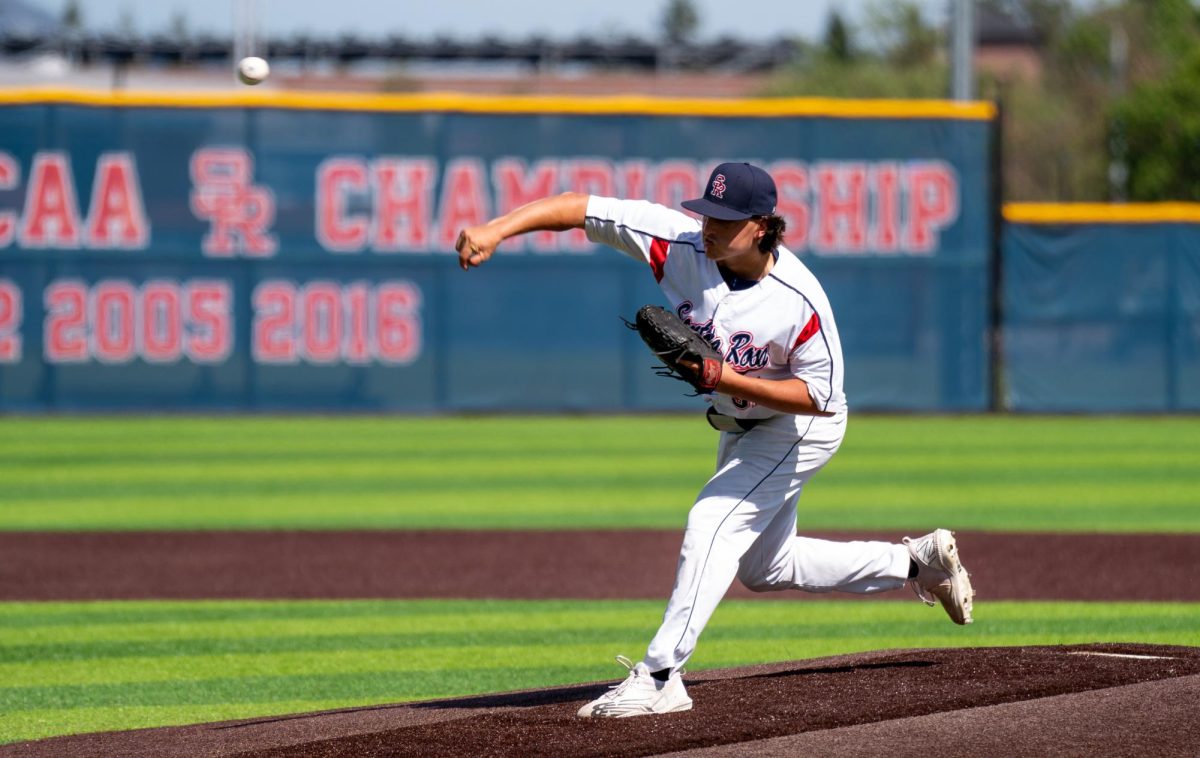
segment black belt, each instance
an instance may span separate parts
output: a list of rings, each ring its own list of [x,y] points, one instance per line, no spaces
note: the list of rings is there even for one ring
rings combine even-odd
[[[706,418],[711,427],[718,431],[737,433],[742,433],[748,431],[761,423],[763,419],[743,419],[719,413],[713,406],[707,410]]]

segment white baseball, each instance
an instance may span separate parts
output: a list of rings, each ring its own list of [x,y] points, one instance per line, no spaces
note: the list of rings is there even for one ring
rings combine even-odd
[[[266,60],[260,57],[254,56],[250,56],[241,59],[237,66],[238,76],[241,82],[247,85],[255,85],[260,83],[268,77],[269,73],[269,66]]]

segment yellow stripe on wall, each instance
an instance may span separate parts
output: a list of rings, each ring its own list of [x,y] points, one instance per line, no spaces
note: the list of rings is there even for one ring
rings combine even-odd
[[[1095,203],[1009,203],[1002,206],[1004,220],[1014,223],[1040,224],[1105,223],[1200,223],[1200,203],[1163,202],[1159,203],[1135,203],[1117,204]]]
[[[0,89],[0,105],[29,104],[63,104],[93,106],[193,108],[234,107],[401,112],[436,111],[483,113],[552,113],[594,115],[663,115],[727,117],[774,117],[809,116],[841,118],[933,118],[988,121],[995,117],[995,105],[984,101],[960,102],[936,100],[847,100],[827,98],[739,99],[658,98],[641,96],[576,97],[556,96],[500,96],[453,93],[425,93],[396,95],[317,92],[295,92],[221,91],[178,93],[143,91],[98,91],[58,88]]]

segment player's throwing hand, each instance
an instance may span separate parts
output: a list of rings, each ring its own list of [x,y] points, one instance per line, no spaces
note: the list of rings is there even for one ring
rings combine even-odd
[[[476,226],[464,228],[460,233],[454,247],[458,253],[460,266],[465,271],[472,267],[478,267],[490,258],[501,240],[497,235],[489,234],[487,225]]]

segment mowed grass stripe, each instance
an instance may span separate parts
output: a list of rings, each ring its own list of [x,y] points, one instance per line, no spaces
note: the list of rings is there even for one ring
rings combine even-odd
[[[711,472],[716,436],[698,417],[689,416],[420,418],[318,417],[11,418],[0,420],[0,530],[290,528],[679,528],[696,492]],[[808,487],[799,509],[802,529],[920,529],[936,524],[958,529],[1092,531],[1200,531],[1200,508],[1193,507],[1200,477],[1200,418],[982,417],[852,417],[844,449]]]
[[[594,608],[583,602],[495,601],[476,603],[452,601],[444,613],[422,614],[440,601],[366,601],[365,606],[296,601],[284,604],[266,603],[274,619],[250,619],[237,612],[255,603],[231,602],[228,618],[221,619],[219,602],[204,607],[210,618],[186,620],[193,603],[145,604],[152,616],[141,623],[128,618],[120,624],[95,625],[96,613],[72,614],[73,624],[37,625],[37,603],[6,604],[2,618],[23,618],[22,608],[32,610],[33,620],[0,638],[0,680],[12,685],[161,680],[207,668],[207,659],[252,662],[254,675],[353,669],[424,670],[442,668],[485,653],[489,660],[469,664],[475,669],[522,657],[522,649],[530,645],[552,648],[564,659],[597,644],[647,639],[659,619],[659,601],[599,602]],[[840,637],[851,623],[853,636],[929,636],[930,632],[974,639],[1013,631],[1014,623],[1038,631],[1040,621],[1055,619],[1057,632],[1072,634],[1116,626],[1143,626],[1165,632],[1186,631],[1197,610],[1185,603],[988,603],[989,624],[965,628],[930,626],[942,616],[908,600],[887,602],[730,603],[740,609],[709,629],[705,639],[819,639]],[[120,609],[121,603],[96,603],[137,616],[139,608]],[[413,649],[420,654],[396,659],[396,649]],[[172,610],[181,618],[171,621],[161,617]],[[170,660],[150,661],[169,649]],[[143,655],[147,645],[156,655]],[[1005,615],[1017,607],[1021,615]],[[77,660],[92,661],[82,668]]]
[[[17,506],[7,509],[5,529],[16,530],[241,529],[400,529],[647,528],[681,527],[690,502],[681,505],[668,488],[640,491],[637,499],[608,490],[524,492],[513,502],[502,502],[498,493],[486,493],[477,499],[465,499],[461,492],[448,492],[407,499],[392,493],[350,498],[340,494],[314,495],[300,498],[276,493],[251,496],[149,498],[137,496],[106,499],[101,503],[67,500]]]
[[[577,629],[602,631],[628,628],[628,620],[649,612],[651,628],[660,621],[662,602],[655,600],[574,601],[570,600],[422,600],[289,600],[121,601],[0,603],[0,649],[28,644],[159,641],[179,642],[229,640],[253,645],[256,638],[278,639],[346,635],[406,634],[423,645],[426,637],[453,634],[464,638],[487,637],[504,629],[539,636]],[[719,607],[744,607],[744,612],[725,619],[726,625],[737,628],[762,624],[791,625],[801,614],[804,628],[827,621],[837,624],[873,619],[888,624],[927,620],[919,605],[904,597],[900,603],[884,599],[863,603],[824,598],[804,603],[730,600]],[[1076,618],[1103,626],[1120,621],[1128,614],[1163,620],[1193,617],[1193,604],[1134,602],[1093,603],[1057,602],[986,602],[987,611],[1007,623],[1025,618],[1025,614],[1066,622]],[[464,618],[485,617],[486,625],[464,627]]]
[[[57,642],[78,639],[78,628],[86,627],[89,640],[164,639],[180,640],[225,635],[236,629],[234,637],[318,635],[336,633],[340,626],[353,633],[374,633],[402,628],[408,633],[433,633],[462,632],[462,618],[473,615],[487,615],[493,627],[518,629],[525,632],[561,629],[565,627],[601,628],[625,609],[642,609],[647,601],[609,601],[602,610],[572,601],[538,601],[529,605],[518,601],[481,600],[369,601],[210,601],[106,601],[90,603],[0,603],[0,619],[5,623],[0,646],[33,642]]]
[[[407,454],[398,460],[395,455],[341,454],[334,465],[325,456],[297,456],[281,459],[231,457],[222,461],[221,482],[212,481],[213,460],[158,460],[153,468],[129,460],[90,462],[69,459],[70,467],[55,468],[7,463],[0,466],[4,471],[7,497],[60,497],[99,487],[104,495],[136,484],[141,490],[187,487],[206,492],[219,485],[287,490],[336,483],[330,472],[354,478],[342,484],[352,491],[393,488],[399,481],[425,490],[446,486],[444,458],[420,458]],[[932,468],[938,471],[937,482],[953,485],[1055,484],[1085,473],[1100,482],[1122,483],[1134,478],[1176,477],[1182,485],[1190,484],[1196,462],[1190,451],[1170,450],[1124,454],[1113,451],[1033,458],[1028,452],[955,456],[953,467],[937,470],[912,453],[893,456],[854,456],[837,466],[842,484],[923,484]],[[594,451],[589,454],[593,466],[585,473],[580,471],[577,451],[560,451],[497,455],[473,464],[470,480],[456,483],[457,487],[491,487],[504,484],[539,487],[667,480],[692,483],[695,477],[709,474],[706,458],[691,451],[630,460],[626,452]]]
[[[326,467],[293,468],[294,464],[259,464],[242,462],[222,470],[221,479],[214,480],[211,467],[191,466],[162,467],[153,471],[127,466],[106,467],[94,472],[76,468],[60,476],[49,471],[37,476],[29,472],[5,479],[6,496],[32,500],[50,500],[87,495],[103,498],[127,493],[132,486],[146,496],[172,494],[185,487],[189,493],[200,495],[230,492],[276,492],[280,494],[339,491],[351,495],[363,493],[394,492],[399,485],[424,492],[435,492],[447,488],[445,467],[430,465],[420,469],[408,463],[390,464],[354,462],[339,466],[332,472]],[[500,487],[527,489],[560,489],[572,487],[641,486],[665,480],[680,485],[711,473],[701,469],[691,470],[681,458],[673,466],[670,457],[661,463],[642,461],[635,465],[603,467],[581,474],[576,460],[532,462],[524,458],[510,461],[488,460],[472,471],[468,481],[454,482],[454,489],[469,492]],[[670,467],[665,474],[659,467],[664,465]]]
[[[566,645],[585,645],[590,648],[607,642],[617,648],[647,631],[646,627],[618,626],[595,628],[571,627],[542,631],[509,629],[465,632],[460,631],[298,635],[268,635],[229,639],[195,636],[182,645],[178,639],[19,644],[0,646],[0,664],[20,664],[2,670],[15,681],[30,673],[29,661],[38,661],[38,684],[48,683],[42,677],[53,678],[55,670],[68,679],[80,676],[76,668],[80,662],[114,662],[123,679],[130,665],[158,667],[152,658],[179,659],[181,650],[186,650],[190,666],[208,657],[253,656],[311,653],[363,653],[362,659],[369,660],[371,653],[407,648],[438,650],[452,647],[455,651],[515,649],[532,644],[554,645],[557,653]],[[745,642],[773,641],[783,639],[835,639],[845,631],[840,621],[806,623],[797,629],[780,626],[732,627],[711,633],[713,640],[728,637]],[[866,623],[858,629],[859,636],[918,635],[928,633],[926,619],[906,618]],[[1085,635],[1109,620],[1103,615],[1076,614],[1062,619],[1057,632],[1069,635]],[[1165,633],[1187,632],[1194,619],[1184,614],[1143,612],[1140,616]],[[46,668],[50,662],[70,662],[62,669]],[[1030,624],[1030,631],[1038,631],[1037,622]],[[958,634],[952,630],[946,630],[945,635]]]
[[[383,453],[391,451],[435,452],[440,449],[455,448],[460,452],[513,450],[513,434],[522,438],[521,447],[590,450],[607,447],[621,449],[627,442],[628,422],[635,418],[644,430],[673,437],[674,441],[664,440],[666,446],[694,444],[674,434],[703,420],[682,415],[648,416],[427,417],[305,416],[272,417],[250,416],[208,417],[175,416],[63,417],[9,417],[2,425],[20,433],[25,444],[15,444],[11,437],[0,441],[0,450],[12,449],[31,459],[40,454],[91,452],[98,455],[114,455],[134,451],[194,451],[226,455],[236,452],[321,452],[343,450]],[[589,431],[586,437],[579,435],[580,428]]]
[[[324,704],[375,704],[509,689],[508,683],[546,676],[548,670],[541,667],[488,666],[471,670],[471,683],[446,681],[445,672],[439,669],[420,670],[398,669],[347,670],[342,673],[318,673],[239,676],[196,680],[181,688],[176,681],[141,681],[135,690],[125,683],[47,686],[20,688],[0,688],[0,713],[17,713],[21,711],[42,711],[59,703],[86,699],[118,706],[163,706],[228,704],[251,698],[260,703],[295,700],[298,693],[320,693],[311,701]],[[592,666],[553,667],[554,675],[562,681],[586,680],[595,670]]]
[[[315,651],[230,653],[217,655],[191,655],[182,653],[171,658],[137,657],[92,660],[83,668],[75,661],[55,661],[0,664],[0,711],[16,706],[4,698],[47,687],[168,682],[187,680],[195,682],[211,678],[223,681],[235,672],[238,677],[265,678],[285,678],[301,670],[308,676],[346,677],[354,674],[381,673],[437,673],[458,667],[468,660],[473,671],[512,667],[517,661],[534,667],[534,650],[540,650],[546,659],[563,662],[591,657],[603,639],[588,642],[507,646],[498,644],[449,647],[426,644],[412,649],[399,645],[373,650],[340,649]],[[419,650],[419,654],[405,655],[397,653],[408,649]]]
[[[682,528],[691,500],[681,501],[679,493],[665,486],[623,495],[610,489],[522,493],[513,501],[502,501],[496,492],[475,500],[465,499],[461,492],[432,494],[413,501],[399,495],[381,494],[350,499],[336,494],[301,497],[273,494],[251,496],[150,498],[135,496],[108,499],[101,503],[70,500],[2,506],[6,530],[251,529],[495,529]],[[1200,522],[1193,498],[1135,489],[1136,502],[1120,500],[1104,505],[1088,501],[1067,487],[1064,500],[1053,500],[1035,492],[1032,497],[1003,499],[990,489],[905,492],[897,488],[878,488],[877,498],[869,489],[830,495],[819,480],[808,487],[800,508],[801,530],[872,530],[922,531],[939,525],[958,530],[1024,531],[1197,532]]]
[[[71,732],[175,724],[500,691],[617,678],[621,671],[610,662],[616,652],[638,657],[662,615],[658,601],[491,601],[422,601],[357,601],[18,603],[0,605],[0,740],[9,741]],[[827,600],[808,602],[731,601],[720,606],[689,666],[694,670],[889,648],[1053,644],[1131,640],[1165,644],[1191,644],[1200,618],[1200,604],[1111,603],[984,603],[977,608],[977,624],[964,628],[951,625],[939,609],[929,609],[911,599],[863,602]]]

